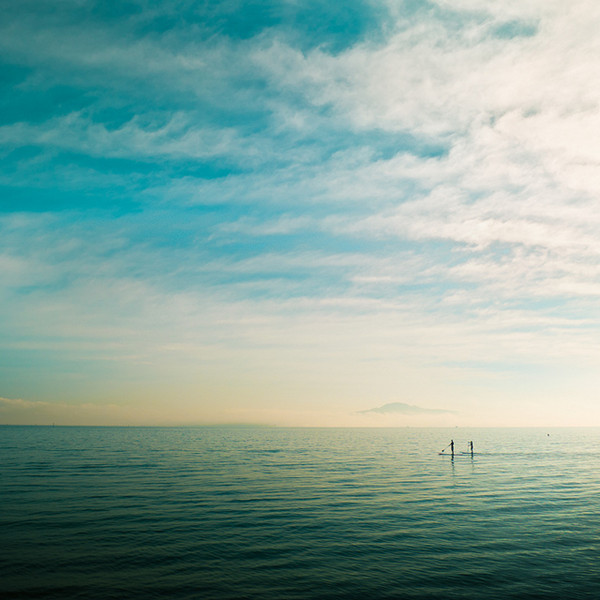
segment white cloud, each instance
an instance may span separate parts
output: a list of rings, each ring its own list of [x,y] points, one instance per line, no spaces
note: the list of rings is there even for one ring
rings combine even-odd
[[[302,52],[282,39],[275,28],[253,40],[204,42],[160,37],[139,39],[106,30],[81,32],[63,24],[40,27],[30,20],[3,30],[2,44],[16,62],[63,73],[61,83],[90,88],[104,83],[131,106],[152,88],[169,108],[140,109],[140,115],[109,126],[99,105],[35,123],[26,121],[0,126],[0,140],[9,150],[29,145],[105,158],[169,161],[181,167],[152,182],[138,197],[151,200],[138,215],[115,219],[82,210],[55,216],[3,218],[0,265],[3,275],[4,350],[58,352],[72,360],[148,366],[148,375],[168,378],[186,368],[201,380],[239,374],[242,383],[261,377],[295,381],[313,377],[326,385],[329,369],[338,395],[368,391],[368,381],[392,389],[405,377],[426,382],[432,373],[459,378],[468,368],[439,366],[482,360],[492,378],[495,365],[596,365],[599,359],[597,298],[600,293],[599,240],[600,143],[593,134],[600,125],[599,83],[595,76],[600,10],[590,3],[514,2],[493,5],[479,0],[439,1],[441,9],[463,14],[463,26],[432,19],[402,20],[382,42],[369,39],[333,56],[323,48]],[[210,179],[188,174],[214,157],[244,166],[244,173]],[[226,112],[229,125],[200,118],[195,101]],[[527,35],[500,36],[497,28],[509,24]],[[243,119],[255,109],[264,121],[254,129]],[[187,107],[164,100],[190,92]],[[32,76],[21,88],[41,84]],[[276,247],[278,235],[288,244]]]
[[[230,156],[237,154],[256,155],[256,150],[248,140],[240,140],[233,129],[197,128],[182,114],[176,114],[170,117],[166,123],[153,126],[141,125],[136,117],[121,126],[111,130],[101,123],[96,123],[79,113],[75,113],[62,117],[58,117],[40,125],[21,123],[0,127],[0,144],[13,148],[25,145],[37,145],[75,151],[98,157],[145,158],[170,157],[195,159]]]

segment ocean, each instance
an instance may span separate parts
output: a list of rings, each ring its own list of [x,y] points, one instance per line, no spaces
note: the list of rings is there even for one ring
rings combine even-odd
[[[600,598],[600,429],[328,429],[215,427],[177,428],[0,426],[0,594],[2,598],[87,599],[136,598],[203,599],[398,599],[403,600]],[[453,438],[458,452],[466,452],[471,439],[476,454],[438,455]]]

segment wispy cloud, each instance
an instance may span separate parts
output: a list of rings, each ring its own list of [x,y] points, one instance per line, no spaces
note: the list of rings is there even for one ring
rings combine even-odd
[[[158,415],[151,409],[144,413],[140,413],[130,407],[113,404],[98,404],[86,402],[82,403],[49,402],[34,400],[0,398],[0,420],[3,424],[24,425],[116,425],[149,424],[164,422],[162,416],[157,420]]]
[[[0,28],[7,87],[0,137],[2,200],[0,204],[1,350],[15,368],[1,370],[11,387],[4,395],[20,395],[16,367],[29,397],[60,399],[65,390],[44,370],[85,379],[91,389],[109,374],[123,386],[127,378],[184,383],[186,399],[196,394],[207,415],[220,401],[240,410],[295,410],[318,411],[318,404],[339,415],[359,411],[368,392],[392,404],[400,381],[407,381],[414,402],[446,410],[457,402],[462,416],[469,402],[481,402],[491,415],[500,390],[520,398],[534,388],[541,403],[568,381],[591,391],[600,350],[598,207],[600,144],[590,133],[600,125],[596,72],[598,8],[589,1],[490,4],[479,0],[437,1],[420,6],[394,2],[358,3],[342,15],[323,6],[318,20],[298,3],[275,3],[259,15],[229,3],[200,8],[172,2],[93,12],[80,3],[11,6]],[[498,371],[520,364],[501,383]],[[242,390],[261,390],[245,400]]]

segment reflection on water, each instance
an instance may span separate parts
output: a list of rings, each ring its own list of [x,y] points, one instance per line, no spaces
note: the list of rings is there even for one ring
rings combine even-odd
[[[0,427],[1,501],[0,589],[6,597],[73,598],[340,598],[465,599],[496,598],[597,598],[600,592],[600,575],[596,566],[600,550],[600,429],[537,430],[533,429],[308,429]],[[455,459],[437,454],[452,438],[457,443]],[[473,458],[467,450],[470,439],[476,444]]]

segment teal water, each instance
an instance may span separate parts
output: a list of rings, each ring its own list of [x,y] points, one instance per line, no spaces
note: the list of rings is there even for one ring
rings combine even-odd
[[[320,429],[0,427],[0,433],[0,592],[3,598],[342,599],[479,599],[600,598],[600,429]],[[473,439],[476,456],[438,456],[452,436],[461,451]]]

